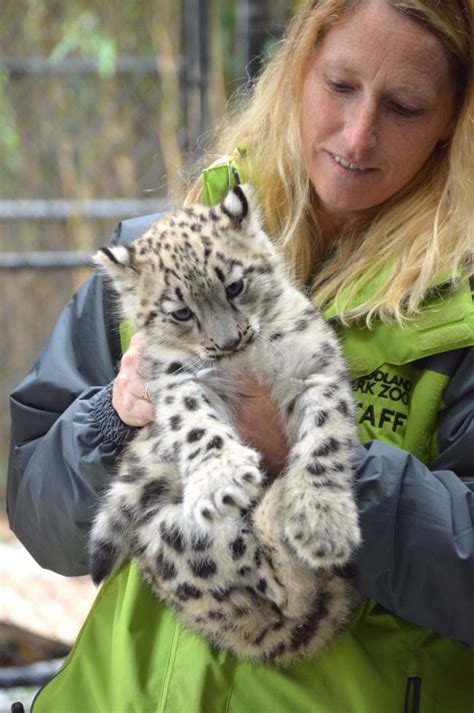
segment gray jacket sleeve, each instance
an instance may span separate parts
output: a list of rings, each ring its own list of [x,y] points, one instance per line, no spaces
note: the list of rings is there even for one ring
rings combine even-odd
[[[39,358],[29,374],[11,395],[11,417],[12,427],[7,494],[7,507],[11,528],[36,560],[44,567],[66,575],[82,575],[88,572],[86,545],[88,532],[99,494],[105,487],[119,452],[135,432],[120,421],[111,404],[111,388],[121,354],[115,303],[100,276],[94,275],[77,293],[63,311]],[[155,214],[120,223],[111,242],[130,242],[145,231],[159,215]]]
[[[429,469],[407,452],[377,441],[372,441],[360,447],[358,469],[358,493],[364,542],[356,562],[358,588],[362,595],[373,597],[384,607],[406,619],[474,647],[474,613],[472,604],[474,589],[474,494],[471,490],[474,479],[474,348],[460,350],[455,370],[444,395],[446,407],[438,432],[440,454]]]
[[[74,297],[64,310],[33,369],[11,396],[12,437],[8,481],[7,504],[11,527],[26,547],[41,565],[67,575],[79,575],[87,572],[85,549],[86,535],[98,493],[104,486],[121,445],[132,432],[117,417],[111,405],[111,383],[114,378],[119,349],[101,279],[95,275]]]

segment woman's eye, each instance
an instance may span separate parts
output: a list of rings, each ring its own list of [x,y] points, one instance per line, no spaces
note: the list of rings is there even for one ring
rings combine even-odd
[[[230,284],[226,287],[226,293],[227,297],[231,299],[236,297],[243,291],[244,283],[242,279],[234,282]]]
[[[185,307],[171,313],[172,317],[179,321],[187,321],[192,318],[192,313],[190,309],[186,307]]]
[[[418,116],[421,112],[420,110],[401,104],[397,102],[391,102],[390,106],[395,112],[401,116],[408,118]]]
[[[344,82],[340,82],[336,80],[327,80],[327,83],[330,89],[335,92],[341,94],[346,94],[352,92],[352,87]]]

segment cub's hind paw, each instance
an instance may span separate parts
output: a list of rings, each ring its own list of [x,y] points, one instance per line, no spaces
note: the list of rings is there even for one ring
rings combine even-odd
[[[360,541],[359,535],[358,531],[350,532],[345,538],[338,538],[337,542],[326,537],[318,537],[318,539],[314,539],[299,526],[289,524],[284,527],[285,540],[302,561],[306,562],[312,569],[326,568],[345,565],[352,557]]]
[[[361,541],[360,531],[356,506],[350,494],[336,494],[332,493],[328,496],[321,496],[317,498],[300,498],[290,503],[286,502],[286,511],[283,529],[285,539],[300,559],[307,563],[312,568],[324,568],[344,565],[352,558]]]

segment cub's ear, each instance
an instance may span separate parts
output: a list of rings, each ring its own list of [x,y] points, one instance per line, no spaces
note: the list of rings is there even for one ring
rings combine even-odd
[[[104,270],[111,279],[115,288],[120,292],[129,291],[137,281],[138,271],[135,259],[135,249],[133,245],[129,246],[102,247],[92,257],[93,262]]]
[[[134,251],[133,247],[121,246],[111,247],[101,247],[98,252],[93,255],[92,259],[95,264],[102,266],[105,270],[114,272],[118,269],[120,271],[127,268],[135,269],[133,262]]]
[[[221,209],[230,219],[236,229],[240,228],[248,216],[250,211],[251,193],[250,187],[246,184],[242,185],[237,185],[228,192],[221,204]]]

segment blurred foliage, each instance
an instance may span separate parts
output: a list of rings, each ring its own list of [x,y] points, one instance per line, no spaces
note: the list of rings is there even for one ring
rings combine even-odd
[[[71,19],[67,19],[64,24],[62,37],[49,56],[52,61],[60,62],[77,51],[95,59],[100,77],[109,77],[115,73],[117,54],[117,49],[115,39],[100,29],[97,16],[90,12],[84,12]]]
[[[0,149],[7,178],[13,176],[19,167],[20,157],[20,136],[16,122],[13,107],[8,95],[9,74],[7,70],[0,68],[0,114],[2,118],[0,122]]]
[[[174,180],[183,163],[183,148],[186,144],[182,94],[182,46],[181,3],[163,0],[84,0],[2,0],[0,16],[0,46],[5,57],[50,59],[58,72],[13,73],[0,69],[0,144],[3,159],[0,174],[3,198],[105,197],[140,196],[147,192],[166,193],[167,179]],[[245,67],[240,66],[235,28],[237,0],[211,0],[211,25],[209,35],[211,65],[210,78],[210,126],[214,125],[225,110],[227,98],[246,78]],[[270,55],[274,44],[271,25],[281,25],[289,15],[287,0],[260,0],[267,8],[269,31],[264,53]],[[117,72],[117,60],[124,57],[153,59],[156,63],[156,71]],[[63,71],[60,63],[75,58],[92,60],[97,71],[83,70],[75,73]]]

